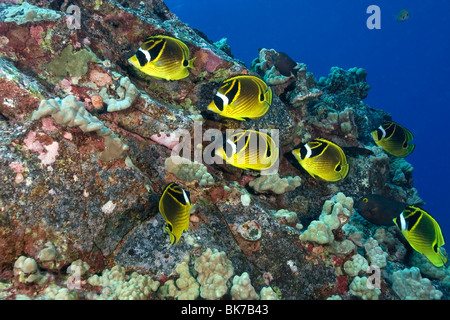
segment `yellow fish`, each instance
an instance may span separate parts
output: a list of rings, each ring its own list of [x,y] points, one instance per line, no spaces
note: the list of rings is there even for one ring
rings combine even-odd
[[[302,145],[298,149],[294,149],[292,152],[295,157],[302,167],[314,178],[317,176],[327,181],[333,182],[338,181],[346,177],[349,169],[346,156],[341,148],[335,144],[325,139],[318,138]]]
[[[193,205],[191,205],[189,192],[187,192],[178,185],[172,182],[165,187],[159,202],[159,211],[164,218],[167,224],[165,230],[169,234],[171,243],[173,244],[177,244],[183,232],[187,231],[189,227],[190,212]]]
[[[228,137],[223,146],[216,151],[216,154],[223,159],[230,165],[246,170],[250,169],[259,171],[271,169],[277,161],[279,156],[279,149],[275,142],[268,134],[253,130],[242,130],[238,130]]]
[[[412,206],[408,206],[399,216],[393,219],[394,223],[401,231],[403,235],[413,249],[423,254],[437,267],[442,267],[447,262],[447,258],[443,254],[439,248],[445,244],[440,227],[433,217],[424,210],[420,208]]]
[[[188,68],[194,68],[193,63],[194,59],[188,60],[189,56],[189,49],[182,41],[168,36],[159,35],[148,37],[135,54],[128,61],[135,67],[142,72],[158,79],[175,80],[183,79],[189,75]]]
[[[256,119],[266,114],[272,102],[272,90],[265,82],[257,77],[249,75],[238,75],[230,78],[224,81],[215,96],[212,102],[208,105],[207,109],[225,117],[232,118],[237,120]]]
[[[399,157],[405,157],[409,155],[415,149],[415,145],[409,143],[413,140],[413,136],[410,131],[396,123],[392,121],[387,121],[381,125],[378,129],[372,132],[372,136],[374,140],[377,145],[382,147],[384,151],[394,156]]]

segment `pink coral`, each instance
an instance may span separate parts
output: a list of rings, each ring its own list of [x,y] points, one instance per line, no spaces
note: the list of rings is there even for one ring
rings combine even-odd
[[[62,81],[58,83],[55,89],[61,88],[65,90],[67,94],[72,94],[72,85],[71,81],[67,79],[63,79]]]
[[[53,164],[56,160],[56,156],[60,155],[59,154],[58,151],[59,146],[58,142],[54,141],[53,143],[49,145],[45,145],[44,147],[46,151],[45,153],[41,153],[38,157],[44,165],[49,165]]]
[[[44,31],[44,30],[42,26],[34,26],[30,28],[30,34],[32,38],[33,38],[37,41],[38,45],[41,45],[42,34]]]
[[[44,145],[36,139],[36,132],[31,131],[27,137],[24,141],[25,145],[30,151],[39,153],[38,157],[44,165],[50,165],[56,161],[56,157],[59,153],[58,152],[59,145],[56,141],[48,145]]]
[[[65,132],[63,136],[65,139],[72,140],[73,138],[72,134],[69,132]]]
[[[217,70],[217,67],[224,61],[210,50],[208,49],[202,49],[196,53],[197,58],[203,65],[204,69],[205,69],[209,72],[213,72]]]
[[[161,145],[165,146],[171,150],[175,148],[179,143],[179,139],[180,139],[179,135],[175,134],[166,135],[163,131],[161,133],[153,135],[149,138],[154,141]]]
[[[102,97],[98,95],[95,95],[91,97],[91,101],[93,106],[97,109],[101,109],[103,106],[103,101]]]
[[[17,162],[13,162],[11,163],[10,163],[9,167],[13,169],[15,173],[21,173],[24,169],[25,171],[25,166],[21,163]]]
[[[30,131],[26,139],[24,141],[26,148],[33,152],[42,152],[44,149],[42,145],[39,141],[36,140],[36,132],[32,131]]]
[[[56,130],[56,127],[54,126],[53,119],[51,118],[46,118],[42,119],[42,128],[46,131],[51,131]]]
[[[104,87],[104,86],[112,84],[112,78],[106,73],[101,72],[96,70],[92,70],[89,77],[91,81],[92,81],[100,87]]]

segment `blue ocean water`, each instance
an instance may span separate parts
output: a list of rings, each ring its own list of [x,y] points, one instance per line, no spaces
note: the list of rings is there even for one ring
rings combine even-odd
[[[449,141],[450,97],[449,79],[450,73],[450,1],[444,0],[423,1],[419,0],[347,0],[343,1],[325,0],[314,1],[292,0],[229,0],[225,2],[210,0],[164,0],[169,8],[184,22],[202,31],[214,42],[226,37],[235,58],[244,61],[249,68],[252,60],[257,57],[259,47],[288,53],[294,61],[304,63],[317,79],[322,76],[327,76],[331,67],[336,66],[346,69],[353,67],[362,67],[368,72],[367,81],[372,87],[365,102],[374,108],[383,109],[392,114],[393,120],[403,125],[413,133],[416,150],[405,159],[413,165],[414,184],[426,205],[422,207],[429,212],[440,224],[446,239],[450,240],[449,184],[450,178],[450,145]],[[366,12],[369,5],[377,5],[381,11],[381,29],[368,29],[366,23],[371,14]],[[402,22],[396,22],[396,16],[403,9],[410,11],[410,18]]]

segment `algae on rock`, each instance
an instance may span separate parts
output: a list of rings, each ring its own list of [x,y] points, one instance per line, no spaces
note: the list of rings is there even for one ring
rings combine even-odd
[[[14,22],[20,25],[29,22],[33,22],[45,20],[58,20],[61,16],[59,13],[53,10],[38,7],[30,4],[24,1],[21,5],[8,7],[5,11],[5,22]]]
[[[53,61],[46,65],[47,70],[61,77],[69,76],[74,77],[80,77],[85,75],[89,70],[88,66],[88,62],[100,62],[100,61],[93,52],[87,49],[83,49],[74,53],[73,48],[70,44],[64,48],[61,53],[60,56],[56,57]]]

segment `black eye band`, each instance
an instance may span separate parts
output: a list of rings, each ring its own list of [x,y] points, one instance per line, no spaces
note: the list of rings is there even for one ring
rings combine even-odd
[[[215,104],[219,111],[223,111],[224,106],[223,101],[224,100],[220,97],[216,95],[215,95],[213,100]]]
[[[138,50],[136,53],[136,56],[140,66],[142,67],[146,65],[148,63],[147,59],[145,55],[142,51]]]

